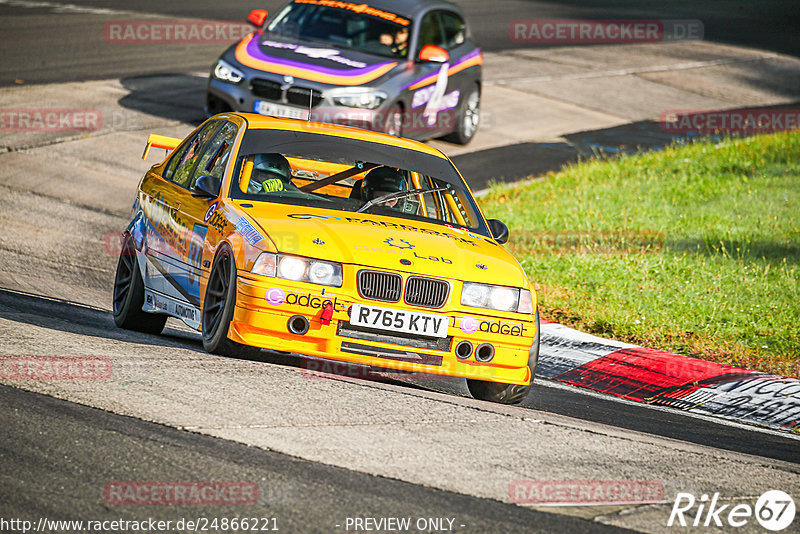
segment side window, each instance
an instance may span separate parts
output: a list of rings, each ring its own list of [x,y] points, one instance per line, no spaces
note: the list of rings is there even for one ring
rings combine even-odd
[[[214,176],[221,179],[229,159],[234,141],[238,130],[234,124],[226,121],[222,125],[213,139],[203,148],[197,165],[189,182],[189,188],[192,188],[199,177],[206,174]]]
[[[433,45],[444,47],[445,45],[445,41],[441,29],[439,18],[439,12],[430,12],[424,16],[420,23],[418,42],[418,53],[424,46]]]
[[[164,174],[164,178],[172,181],[184,187],[188,187],[189,182],[192,175],[192,171],[198,159],[202,152],[202,148],[211,137],[219,125],[219,121],[213,121],[205,126],[188,142],[183,145],[170,161]]]
[[[450,12],[441,12],[441,19],[445,42],[447,49],[452,49],[464,43],[466,39],[467,32],[465,23],[457,14]]]

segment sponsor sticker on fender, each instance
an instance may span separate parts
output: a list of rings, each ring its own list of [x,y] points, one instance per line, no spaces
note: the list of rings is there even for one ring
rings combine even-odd
[[[279,306],[284,304],[298,306],[317,310],[322,309],[330,305],[337,312],[345,311],[346,307],[345,303],[339,301],[338,297],[333,295],[311,295],[299,292],[291,292],[287,293],[281,288],[277,287],[267,288],[265,295],[265,299],[271,306]]]
[[[470,335],[480,331],[480,332],[497,334],[520,337],[525,335],[525,325],[514,323],[510,323],[499,320],[480,320],[471,316],[465,316],[460,321],[460,328],[465,334]]]

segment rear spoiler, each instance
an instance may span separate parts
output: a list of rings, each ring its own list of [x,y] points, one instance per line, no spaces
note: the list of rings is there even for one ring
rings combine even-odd
[[[183,140],[156,134],[150,134],[147,141],[146,146],[142,155],[143,160],[147,158],[151,147],[162,148],[169,151],[175,149]]]

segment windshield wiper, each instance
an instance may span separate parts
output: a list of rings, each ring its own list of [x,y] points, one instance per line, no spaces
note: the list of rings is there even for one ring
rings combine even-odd
[[[419,194],[436,192],[448,190],[448,187],[437,187],[439,188],[427,189],[415,189],[390,193],[376,198],[369,201],[356,211],[356,213],[361,213],[375,205],[389,201]]]

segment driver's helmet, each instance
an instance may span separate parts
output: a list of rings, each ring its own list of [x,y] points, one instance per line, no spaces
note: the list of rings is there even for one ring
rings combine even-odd
[[[383,166],[374,169],[367,173],[364,179],[364,184],[362,190],[364,200],[371,200],[384,195],[392,193],[406,190],[407,186],[404,173],[398,169]]]
[[[282,191],[288,188],[294,188],[291,181],[292,171],[291,167],[287,159],[282,155],[278,153],[255,154],[253,170],[247,192],[254,193]]]

